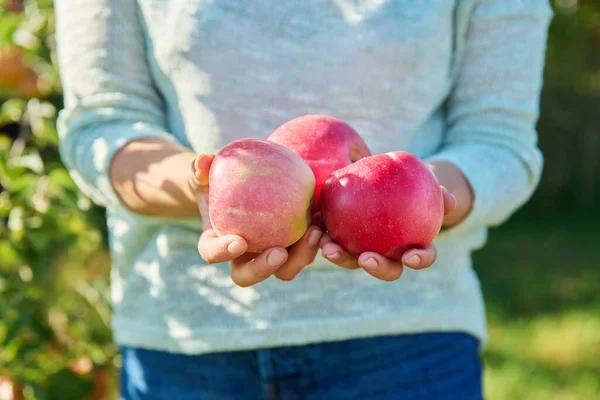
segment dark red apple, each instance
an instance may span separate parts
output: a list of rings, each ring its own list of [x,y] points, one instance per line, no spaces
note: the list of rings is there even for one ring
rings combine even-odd
[[[318,212],[322,186],[329,175],[334,171],[344,167],[366,156],[371,155],[370,151],[362,138],[351,126],[339,119],[324,115],[305,115],[293,119],[280,126],[269,136],[268,140],[281,144],[296,152],[309,166],[313,172],[316,181],[312,211],[314,213]]]
[[[400,260],[404,252],[410,248],[425,248],[432,242],[440,231],[444,214],[442,190],[436,177],[427,164],[411,153],[399,151],[367,157],[334,172],[326,181],[323,187],[321,202],[323,222],[331,237],[355,258],[365,251],[374,251],[394,260]]]

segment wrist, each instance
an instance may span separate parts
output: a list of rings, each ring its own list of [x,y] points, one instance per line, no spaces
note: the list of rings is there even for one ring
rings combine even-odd
[[[194,153],[175,143],[153,138],[142,138],[124,145],[114,157],[111,164],[110,173],[111,182],[123,204],[132,211],[142,215],[174,218],[195,216],[199,214],[195,196],[188,183],[191,163],[195,157]]]
[[[460,169],[454,164],[448,161],[435,161],[430,164],[440,184],[446,188],[456,199],[456,206],[452,212],[445,216],[443,223],[443,228],[449,228],[458,224],[468,217],[472,209],[474,201],[474,194],[470,184]]]

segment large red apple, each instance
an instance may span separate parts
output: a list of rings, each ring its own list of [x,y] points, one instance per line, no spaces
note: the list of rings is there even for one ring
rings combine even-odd
[[[299,240],[309,227],[311,201],[314,190],[315,181],[312,171],[304,161],[293,151],[281,145],[262,139],[247,138],[233,141],[220,150],[215,156],[209,172],[209,217],[213,228],[218,235],[235,234],[244,238],[248,244],[248,252],[261,252],[269,248],[278,246],[287,247]]]
[[[305,115],[293,119],[280,126],[269,136],[268,140],[281,144],[295,151],[309,166],[313,172],[316,182],[312,213],[318,212],[322,187],[328,176],[334,171],[344,167],[364,157],[371,155],[370,151],[361,136],[350,126],[345,122],[339,119],[324,115]]]
[[[374,251],[394,260],[400,260],[404,252],[410,248],[423,248],[429,245],[439,233],[444,215],[442,190],[432,170],[420,159],[411,153],[398,151],[364,158],[333,173],[325,182],[322,193],[322,215],[325,226],[333,239],[355,257],[366,251]]]

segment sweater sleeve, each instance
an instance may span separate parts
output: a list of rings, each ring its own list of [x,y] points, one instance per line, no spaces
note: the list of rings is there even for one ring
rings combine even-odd
[[[477,0],[472,11],[469,26],[461,40],[462,59],[454,86],[447,103],[448,121],[446,136],[440,151],[427,158],[427,161],[444,160],[451,162],[460,169],[472,187],[474,194],[474,204],[470,214],[459,224],[442,232],[440,236],[452,236],[469,230],[500,224],[529,199],[539,182],[543,165],[543,157],[537,145],[536,125],[539,113],[539,100],[542,84],[548,26],[552,17],[552,11],[546,0],[525,1],[521,0]]]
[[[59,148],[62,159],[79,188],[97,204],[107,207],[124,207],[110,183],[108,171],[112,157],[124,144],[140,137],[160,137],[169,140],[176,140],[165,128],[165,117],[162,102],[155,88],[148,68],[144,36],[135,0],[55,0],[57,54],[64,94],[64,107],[59,114],[57,126],[60,140]]]

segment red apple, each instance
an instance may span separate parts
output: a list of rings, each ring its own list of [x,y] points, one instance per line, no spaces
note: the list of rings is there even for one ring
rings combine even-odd
[[[38,77],[34,70],[28,65],[26,58],[22,50],[18,47],[14,45],[10,45],[0,50],[0,87],[7,90],[14,95],[20,97],[40,97],[42,93],[39,90],[37,86]]]
[[[344,167],[362,158],[371,154],[363,139],[353,128],[343,121],[326,115],[305,115],[293,119],[280,126],[269,136],[268,140],[281,144],[295,151],[311,168],[315,177],[316,181],[312,212],[315,213],[319,211],[319,205],[322,187],[328,176],[334,171]]]
[[[404,252],[410,248],[423,248],[429,245],[439,233],[444,215],[442,190],[436,177],[427,164],[411,153],[398,151],[364,158],[348,166],[334,172],[325,182],[322,193],[322,215],[324,224],[332,238],[355,258],[365,251],[374,251],[394,260],[400,260]]]
[[[278,246],[287,247],[299,240],[309,227],[310,219],[309,212],[315,184],[315,179],[310,168],[297,154],[282,145],[262,139],[247,138],[233,141],[220,150],[215,156],[209,172],[209,217],[213,228],[218,235],[235,234],[244,238],[248,243],[248,252],[259,252]]]

